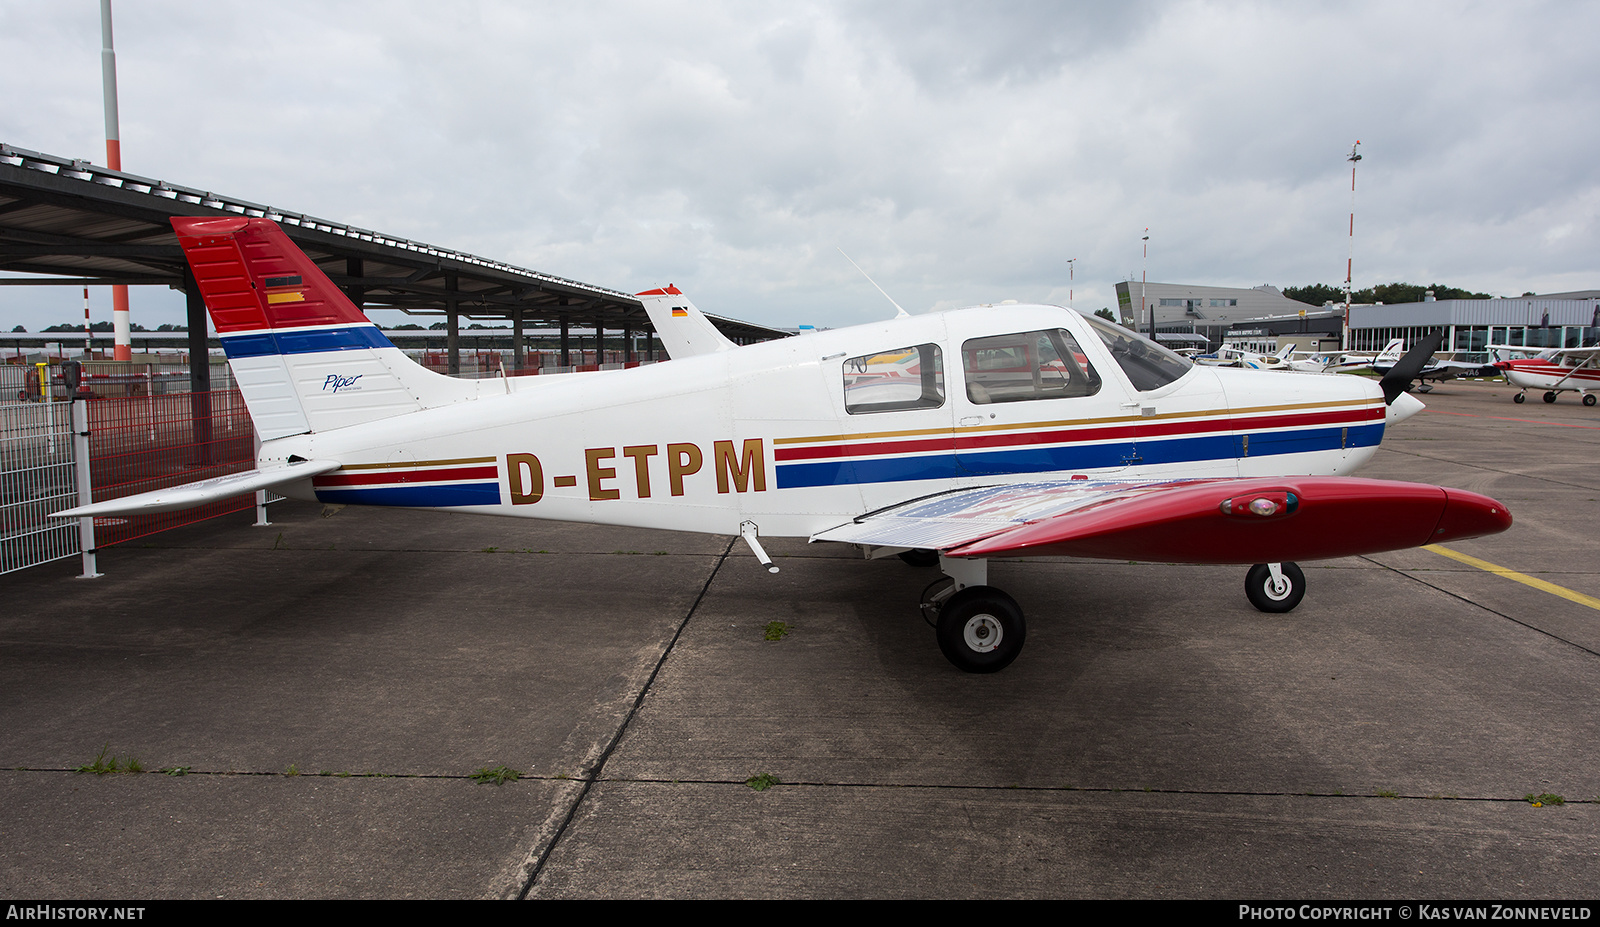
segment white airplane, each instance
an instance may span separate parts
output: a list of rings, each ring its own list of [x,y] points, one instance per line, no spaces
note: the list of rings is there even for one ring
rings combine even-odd
[[[1331,361],[1326,356],[1297,351],[1292,344],[1286,344],[1273,354],[1263,354],[1228,345],[1221,346],[1214,354],[1192,356],[1197,363],[1218,367],[1240,367],[1248,369],[1317,373],[1326,371]]]
[[[293,498],[740,535],[772,572],[761,536],[859,544],[868,555],[936,563],[946,576],[921,603],[946,657],[966,672],[996,672],[1018,656],[1027,632],[1017,602],[986,581],[989,558],[1042,555],[1250,565],[1246,595],[1261,610],[1284,613],[1299,604],[1306,582],[1294,560],[1339,557],[1501,532],[1511,523],[1503,505],[1482,495],[1427,485],[1348,478],[1375,450],[1386,427],[1423,407],[1398,383],[1197,367],[1126,329],[1061,307],[1017,305],[937,312],[740,347],[731,343],[673,286],[639,294],[672,360],[638,369],[547,377],[463,381],[433,373],[408,360],[269,219],[233,217],[172,219],[261,440],[256,470],[59,512],[76,517],[163,511],[268,487]]]
[[[1517,403],[1524,403],[1527,389],[1544,390],[1543,398],[1546,403],[1554,403],[1559,392],[1576,390],[1585,406],[1595,406],[1598,397],[1591,390],[1600,390],[1600,347],[1558,348],[1545,348],[1490,344],[1489,348],[1499,359],[1494,366],[1502,372],[1510,383],[1521,388],[1512,398]],[[1534,356],[1512,357],[1512,355],[1530,355]]]
[[[1418,383],[1417,390],[1424,393],[1431,392],[1433,386],[1426,381],[1442,381],[1465,377],[1495,376],[1499,374],[1492,365],[1472,363],[1452,360],[1435,360],[1430,356],[1419,370],[1411,378]],[[1382,376],[1386,375],[1399,364],[1404,349],[1402,339],[1397,338],[1390,341],[1383,351],[1370,364],[1372,370]],[[1435,333],[1437,339],[1432,341],[1432,350],[1436,352],[1443,337],[1443,329]],[[1430,342],[1433,336],[1429,336],[1416,343],[1413,348]]]

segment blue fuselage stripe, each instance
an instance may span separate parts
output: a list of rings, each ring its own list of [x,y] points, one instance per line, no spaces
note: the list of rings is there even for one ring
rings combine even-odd
[[[375,326],[353,326],[339,328],[307,330],[281,330],[234,336],[221,336],[220,340],[229,359],[280,354],[297,354],[393,347],[392,343]]]
[[[779,489],[835,485],[1058,471],[1082,471],[1336,450],[1375,446],[1381,441],[1384,425],[1380,423],[1248,434],[1248,448],[1242,434],[1208,434],[1199,436],[976,452],[944,453],[887,458],[850,459],[776,465],[776,481]]]
[[[501,494],[498,481],[476,483],[437,485],[409,485],[368,488],[320,488],[315,491],[319,501],[334,504],[379,505],[409,507],[441,507],[501,504]]]

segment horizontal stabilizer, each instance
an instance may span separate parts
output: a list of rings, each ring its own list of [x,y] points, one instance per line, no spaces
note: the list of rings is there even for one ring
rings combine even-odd
[[[204,480],[179,486],[127,496],[53,513],[51,517],[61,518],[142,515],[190,508],[239,495],[284,485],[338,469],[340,464],[337,460],[310,461],[264,470],[253,470]]]

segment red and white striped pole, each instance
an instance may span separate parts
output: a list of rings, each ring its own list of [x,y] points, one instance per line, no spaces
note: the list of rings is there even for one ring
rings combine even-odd
[[[107,166],[114,170],[121,170],[115,59],[112,34],[111,0],[101,0],[102,41],[102,68],[107,160]],[[114,359],[131,361],[130,315],[127,285],[113,285],[113,300]]]
[[[1356,166],[1362,157],[1359,152],[1360,141],[1357,139],[1348,158],[1352,165],[1351,202],[1349,230],[1349,253],[1347,257],[1347,274],[1346,278],[1342,344],[1342,350],[1347,351],[1351,350],[1350,339],[1350,312],[1352,292],[1353,246],[1353,223],[1356,182]]]

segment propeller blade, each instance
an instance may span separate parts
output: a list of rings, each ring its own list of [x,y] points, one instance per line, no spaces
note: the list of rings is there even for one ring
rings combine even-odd
[[[1441,328],[1417,342],[1382,378],[1380,384],[1384,394],[1386,404],[1392,404],[1399,395],[1406,392],[1418,375],[1441,346],[1445,335],[1445,329]]]

